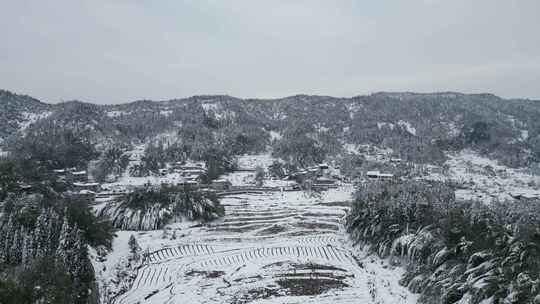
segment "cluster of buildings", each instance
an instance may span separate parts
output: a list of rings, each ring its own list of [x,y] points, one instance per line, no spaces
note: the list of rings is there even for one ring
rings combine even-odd
[[[326,163],[322,163],[315,166],[312,166],[305,169],[290,174],[288,177],[289,180],[293,180],[298,183],[302,183],[303,181],[310,180],[313,187],[318,188],[326,189],[328,188],[337,187],[337,181],[341,180],[340,176],[335,174],[331,174],[330,170],[330,166]]]
[[[202,162],[187,163],[183,162],[176,162],[168,169],[161,169],[160,172],[161,175],[165,175],[168,173],[177,173],[181,178],[185,184],[192,185],[199,185],[202,181],[202,177],[207,174],[207,170],[204,163]]]
[[[393,179],[394,177],[394,175],[389,173],[382,173],[379,171],[367,171],[366,173],[366,177],[370,179]]]
[[[100,183],[98,183],[88,178],[87,170],[78,170],[75,168],[65,168],[67,169],[62,169],[52,170],[55,176],[57,181],[64,182],[68,185],[69,190],[67,192],[68,195],[90,201],[93,201],[97,193],[101,191],[101,187]]]
[[[67,186],[68,190],[66,194],[72,197],[86,200],[93,203],[96,199],[101,200],[117,199],[126,195],[137,186],[127,185],[107,186],[105,190],[101,184],[89,178],[87,171],[74,168],[68,168],[64,169],[52,170],[57,181],[64,182]],[[167,168],[158,170],[161,177],[165,177],[163,184],[171,186],[187,186],[198,189],[204,188],[221,191],[230,189],[231,184],[228,180],[222,179],[215,180],[208,184],[203,184],[203,176],[207,174],[207,170],[203,162],[194,162],[190,163],[182,162],[178,162],[167,166]]]
[[[165,176],[172,173],[176,174],[177,178],[175,180],[172,184],[176,186],[180,185],[189,186],[195,188],[208,188],[216,190],[226,190],[231,187],[231,183],[224,179],[213,180],[210,184],[204,184],[203,181],[204,181],[203,176],[207,174],[207,170],[205,166],[204,162],[192,162],[188,163],[184,162],[176,162],[171,165],[167,168],[162,169],[161,168],[159,172],[161,176]]]

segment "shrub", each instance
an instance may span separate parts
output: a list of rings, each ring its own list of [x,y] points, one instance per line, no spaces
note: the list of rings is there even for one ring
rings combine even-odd
[[[183,217],[193,220],[199,220],[208,221],[224,215],[224,209],[220,204],[216,196],[210,193],[202,192],[188,187],[176,186],[163,186],[159,188],[155,188],[150,186],[145,186],[129,194],[124,201],[108,205],[101,211],[101,215],[111,218],[114,227],[126,230],[153,230],[160,229],[173,219]]]

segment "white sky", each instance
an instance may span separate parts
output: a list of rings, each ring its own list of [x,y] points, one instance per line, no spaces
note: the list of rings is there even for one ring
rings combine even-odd
[[[47,102],[75,99],[98,103],[117,103],[143,99],[165,99],[202,94],[226,94],[241,97],[279,97],[303,93],[339,96],[351,96],[379,91],[434,91],[489,92],[505,97],[520,97],[540,99],[540,0],[406,0],[352,1],[280,0],[269,1],[249,0],[205,1],[85,0],[0,0],[0,88],[31,95]]]

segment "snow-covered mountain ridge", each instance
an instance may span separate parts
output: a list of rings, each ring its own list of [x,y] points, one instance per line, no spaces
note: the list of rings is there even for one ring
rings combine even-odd
[[[540,160],[540,101],[517,99],[506,100],[490,94],[466,94],[449,92],[437,93],[379,93],[349,98],[301,95],[275,99],[241,99],[225,95],[209,96],[200,96],[162,101],[151,101],[145,100],[115,105],[99,105],[75,101],[56,104],[46,104],[27,96],[1,91],[0,98],[2,117],[0,121],[0,142],[23,134],[22,130],[35,128],[39,125],[54,123],[70,128],[90,131],[95,142],[131,142],[135,140],[145,141],[159,134],[174,131],[186,123],[200,123],[206,120],[215,120],[219,125],[240,126],[268,134],[283,134],[285,130],[301,121],[306,123],[327,137],[336,139],[343,144],[369,144],[393,149],[399,157],[418,162],[444,162],[441,150],[472,148],[514,167],[524,167]]]

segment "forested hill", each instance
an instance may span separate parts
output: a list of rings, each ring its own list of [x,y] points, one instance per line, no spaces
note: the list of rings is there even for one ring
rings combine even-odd
[[[215,136],[211,139],[226,142],[232,138],[234,144],[239,146],[236,153],[273,144],[275,154],[295,158],[290,160],[300,163],[310,163],[340,152],[355,145],[368,144],[384,148],[392,148],[396,156],[416,162],[437,163],[444,161],[445,151],[471,148],[513,167],[527,166],[540,161],[540,101],[520,99],[505,99],[489,94],[433,93],[429,94],[407,93],[379,93],[349,98],[300,95],[277,99],[241,99],[228,96],[201,96],[163,101],[139,101],[116,105],[98,105],[76,101],[65,102],[57,104],[46,104],[28,96],[14,94],[8,91],[0,91],[0,139],[4,150],[19,137],[39,133],[52,128],[69,129],[79,135],[84,134],[97,147],[111,143],[123,143],[144,142],[163,134],[176,134],[179,138],[207,136],[198,131],[229,137],[224,139]],[[291,155],[290,151],[295,149],[295,145],[313,147],[312,155]]]

